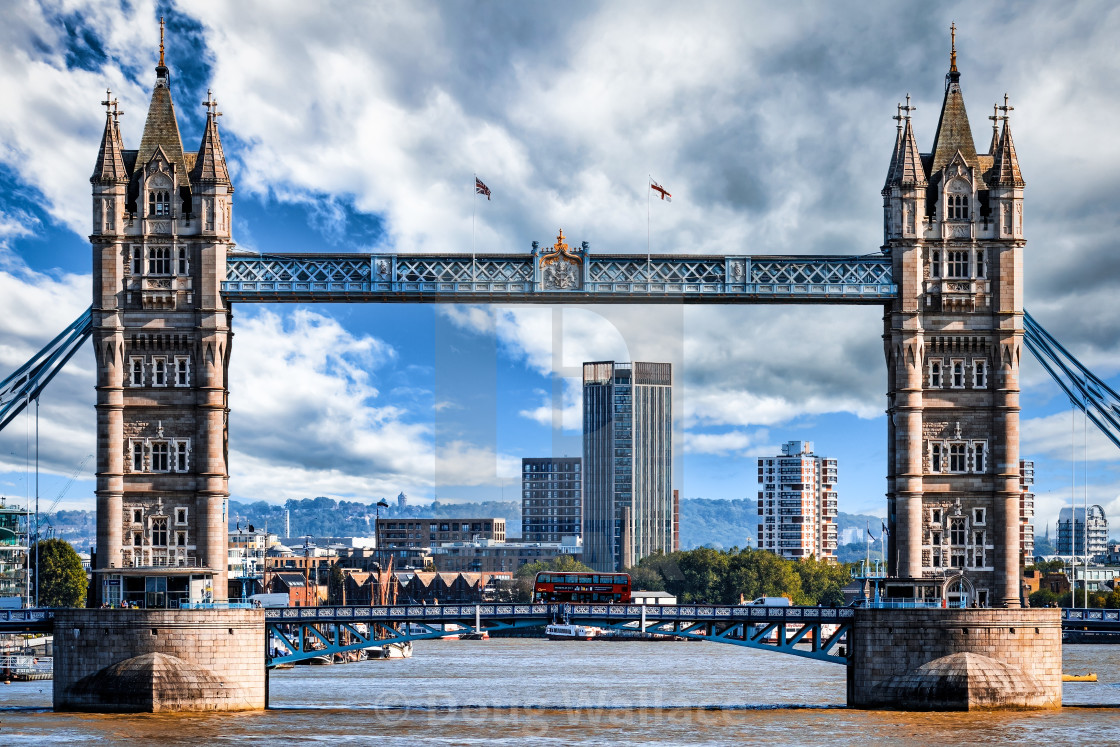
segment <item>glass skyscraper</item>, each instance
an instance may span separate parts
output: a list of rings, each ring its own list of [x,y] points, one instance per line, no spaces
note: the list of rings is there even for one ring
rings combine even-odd
[[[612,571],[627,568],[656,551],[671,552],[674,546],[672,483],[672,376],[670,363],[640,363],[590,362],[583,366],[584,562],[595,570]]]

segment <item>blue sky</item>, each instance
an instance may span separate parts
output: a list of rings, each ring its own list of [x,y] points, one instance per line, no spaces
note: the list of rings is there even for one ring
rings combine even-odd
[[[881,187],[894,139],[895,103],[911,93],[919,148],[930,148],[948,65],[948,23],[956,21],[962,84],[979,150],[989,139],[988,108],[1007,91],[1015,108],[1012,125],[1027,187],[1026,304],[1038,320],[1099,374],[1120,385],[1120,258],[1115,200],[1120,150],[1111,134],[1119,113],[1118,10],[1094,4],[936,5],[788,3],[576,3],[553,7],[510,3],[189,3],[13,3],[0,34],[0,179],[0,371],[13,370],[89,305],[89,178],[100,136],[105,88],[122,100],[125,147],[138,144],[154,74],[160,14],[168,17],[167,60],[185,149],[198,148],[207,88],[220,102],[222,137],[235,188],[235,240],[243,249],[272,251],[528,251],[531,242],[552,243],[557,229],[599,251],[646,252],[648,174],[674,192],[673,203],[654,203],[649,226],[653,252],[871,254],[881,245]],[[684,497],[751,498],[756,493],[755,460],[791,438],[813,440],[819,453],[839,458],[841,510],[885,512],[885,387],[880,310],[873,307],[732,307],[488,308],[378,305],[238,306],[231,378],[231,489],[235,499],[276,501],[317,495],[369,499],[405,492],[419,500],[516,498],[520,457],[580,453],[577,368],[584,359],[666,360],[675,364],[675,482]],[[1078,495],[1120,514],[1116,450],[1083,426],[1033,360],[1023,368],[1023,454],[1037,460],[1040,534],[1068,496],[1075,469]],[[49,505],[93,444],[92,355],[84,350],[42,397],[42,496]],[[0,435],[0,494],[21,500],[32,491],[27,462],[31,421],[20,419]],[[88,471],[70,488],[63,507],[93,507]],[[492,202],[472,195],[475,172],[493,189]]]

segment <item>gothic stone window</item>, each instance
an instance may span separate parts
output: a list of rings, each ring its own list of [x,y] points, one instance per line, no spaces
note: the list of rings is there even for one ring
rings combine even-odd
[[[189,386],[189,357],[175,357],[175,387],[184,387]]]
[[[130,360],[130,378],[129,385],[135,387],[139,387],[143,386],[144,375],[143,374],[143,357],[132,357]]]
[[[154,246],[149,248],[148,265],[148,274],[153,275],[171,275],[171,248],[168,246]]]
[[[153,359],[152,367],[153,379],[153,386],[158,387],[164,387],[167,383],[167,366],[166,359],[162,357],[157,357]]]
[[[177,274],[181,276],[188,274],[187,247],[185,246],[179,246],[177,250]]]
[[[944,447],[940,442],[933,442],[931,445],[931,473],[940,473],[943,471],[944,453],[943,455]]]
[[[137,244],[132,245],[131,266],[131,273],[134,275],[140,275],[142,271],[143,246]]]
[[[963,180],[955,179],[950,182],[948,186],[946,219],[952,221],[964,221],[970,219],[969,204],[971,189],[969,184]]]
[[[171,211],[170,194],[169,190],[158,189],[149,191],[149,215],[154,216],[171,216]]]
[[[975,274],[977,278],[982,278],[986,277],[986,271],[985,252],[982,248],[975,251],[975,259],[976,269]]]
[[[966,471],[966,445],[962,442],[951,442],[949,445],[949,472],[962,473]]]
[[[187,522],[187,508],[183,507],[178,507],[180,508],[176,508],[176,514],[175,512],[176,521],[175,523],[179,525],[185,525]]]
[[[939,360],[931,360],[929,364],[929,386],[932,388],[940,388],[942,385],[942,362]]]
[[[142,441],[133,441],[131,446],[132,462],[132,472],[142,472],[144,469],[144,445]]]
[[[930,254],[930,276],[934,278],[939,278],[941,275],[941,264],[942,254],[940,249],[933,249]]]
[[[973,467],[972,471],[975,473],[984,473],[987,469],[987,451],[986,442],[982,441],[975,441],[972,446],[973,456]],[[976,509],[981,512],[984,509]]]
[[[946,277],[953,278],[969,278],[969,252],[966,250],[949,250],[947,253],[947,272]]]
[[[168,520],[166,517],[152,518],[151,529],[151,542],[152,546],[157,546],[162,547],[167,546],[168,536]]]
[[[169,451],[169,444],[165,441],[153,441],[151,447],[151,472],[166,472],[170,471]]]
[[[188,455],[189,449],[187,441],[183,440],[174,443],[175,453],[175,472],[188,472]]]
[[[964,388],[965,384],[964,364],[964,360],[952,360],[952,388]]]
[[[987,388],[987,367],[985,359],[973,359],[972,365],[973,367],[973,387],[980,389]]]

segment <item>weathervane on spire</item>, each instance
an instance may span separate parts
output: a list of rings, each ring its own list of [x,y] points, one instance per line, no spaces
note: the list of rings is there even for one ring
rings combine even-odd
[[[117,100],[112,98],[111,93],[111,89],[107,88],[106,91],[106,100],[102,101],[101,105],[105,106],[107,111],[107,116],[113,113],[114,109],[116,108]]]
[[[165,30],[164,17],[161,16],[160,21],[160,36],[159,59],[159,67],[165,67],[164,50],[165,52],[164,43],[164,32]]]
[[[897,110],[896,114],[892,117],[896,122],[896,126],[898,130],[902,130],[902,122],[903,118],[902,111],[902,105],[899,101],[897,104]]]
[[[956,62],[955,33],[955,22],[951,24],[951,63],[950,72],[958,72]]]

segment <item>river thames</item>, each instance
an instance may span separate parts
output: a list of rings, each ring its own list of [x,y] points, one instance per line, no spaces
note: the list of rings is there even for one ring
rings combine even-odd
[[[838,665],[724,645],[689,642],[551,642],[533,639],[496,639],[488,641],[418,641],[412,659],[297,668],[272,672],[270,711],[234,714],[120,716],[52,713],[50,682],[14,683],[0,688],[0,744],[269,744],[320,743],[338,744],[435,745],[451,744],[530,745],[643,743],[658,745],[791,744],[820,745],[919,744],[1120,744],[1120,646],[1085,645],[1064,647],[1065,672],[1098,672],[1099,683],[1066,683],[1063,710],[1047,712],[914,713],[850,710],[844,707],[845,671]]]

